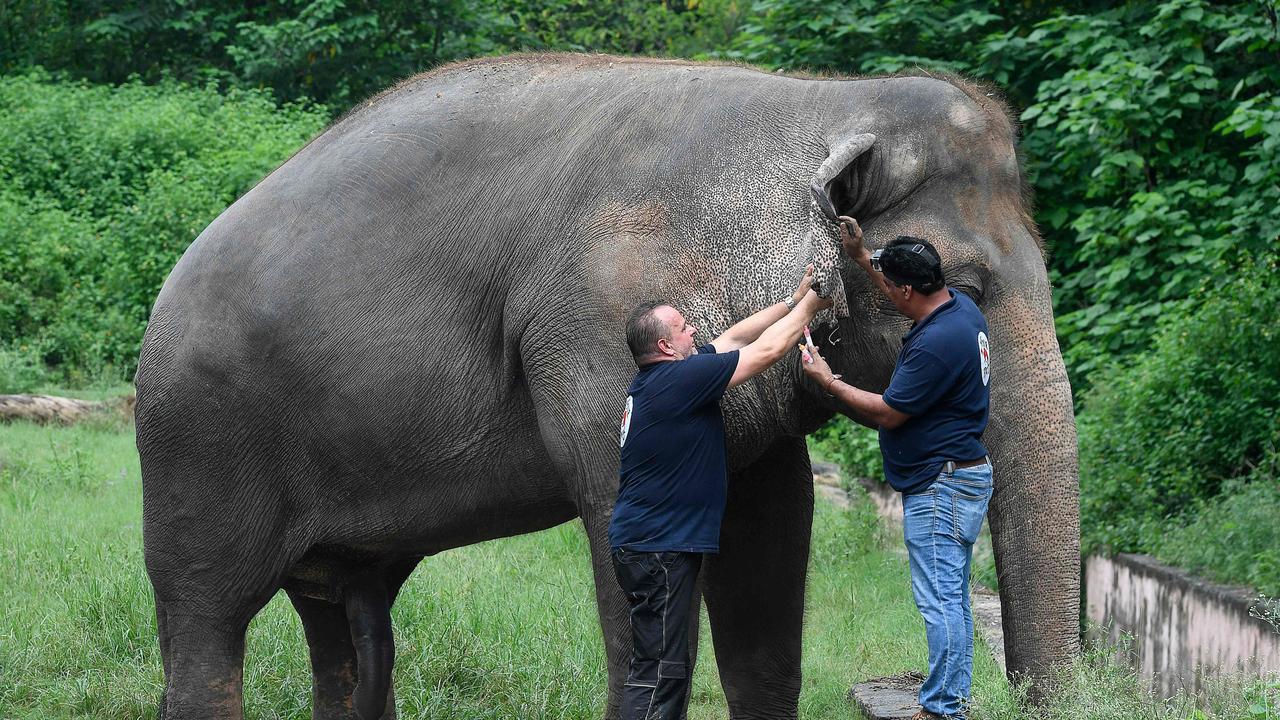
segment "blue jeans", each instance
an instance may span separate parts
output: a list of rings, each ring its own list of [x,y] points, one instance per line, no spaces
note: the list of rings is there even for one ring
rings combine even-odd
[[[969,596],[969,579],[973,544],[977,537],[992,493],[992,468],[985,464],[941,474],[926,491],[902,497],[904,516],[904,537],[909,556],[912,590],[926,627],[929,672],[920,692],[920,704],[925,710],[949,718],[964,718],[972,680],[974,629]]]

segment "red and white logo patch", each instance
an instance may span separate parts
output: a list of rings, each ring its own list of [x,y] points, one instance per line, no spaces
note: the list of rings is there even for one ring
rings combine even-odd
[[[624,446],[628,435],[631,419],[633,407],[633,398],[628,395],[621,421],[620,436],[620,447]]]
[[[988,337],[985,333],[980,331],[977,336],[978,349],[980,360],[982,379],[984,386],[988,385],[990,374],[990,354]]]

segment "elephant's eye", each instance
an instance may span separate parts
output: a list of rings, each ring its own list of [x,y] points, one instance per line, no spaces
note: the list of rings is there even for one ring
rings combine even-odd
[[[976,286],[960,283],[955,283],[950,285],[957,291],[962,293],[969,297],[976,305],[981,305],[982,299],[982,295],[980,291]]]
[[[948,286],[966,295],[976,304],[981,306],[986,294],[989,283],[984,281],[987,273],[977,266],[971,265],[966,265],[960,267],[949,269],[945,273]]]

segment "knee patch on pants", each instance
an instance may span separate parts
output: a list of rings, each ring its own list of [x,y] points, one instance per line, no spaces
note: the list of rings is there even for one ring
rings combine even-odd
[[[688,664],[681,662],[674,662],[660,661],[658,664],[658,677],[662,679],[682,679],[688,677]]]

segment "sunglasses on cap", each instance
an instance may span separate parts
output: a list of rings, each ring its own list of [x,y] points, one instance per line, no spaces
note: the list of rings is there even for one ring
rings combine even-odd
[[[871,254],[870,263],[873,270],[877,272],[883,272],[881,259],[885,249],[882,248],[875,251]],[[924,245],[917,243],[907,250],[916,254],[921,254],[924,250]]]

